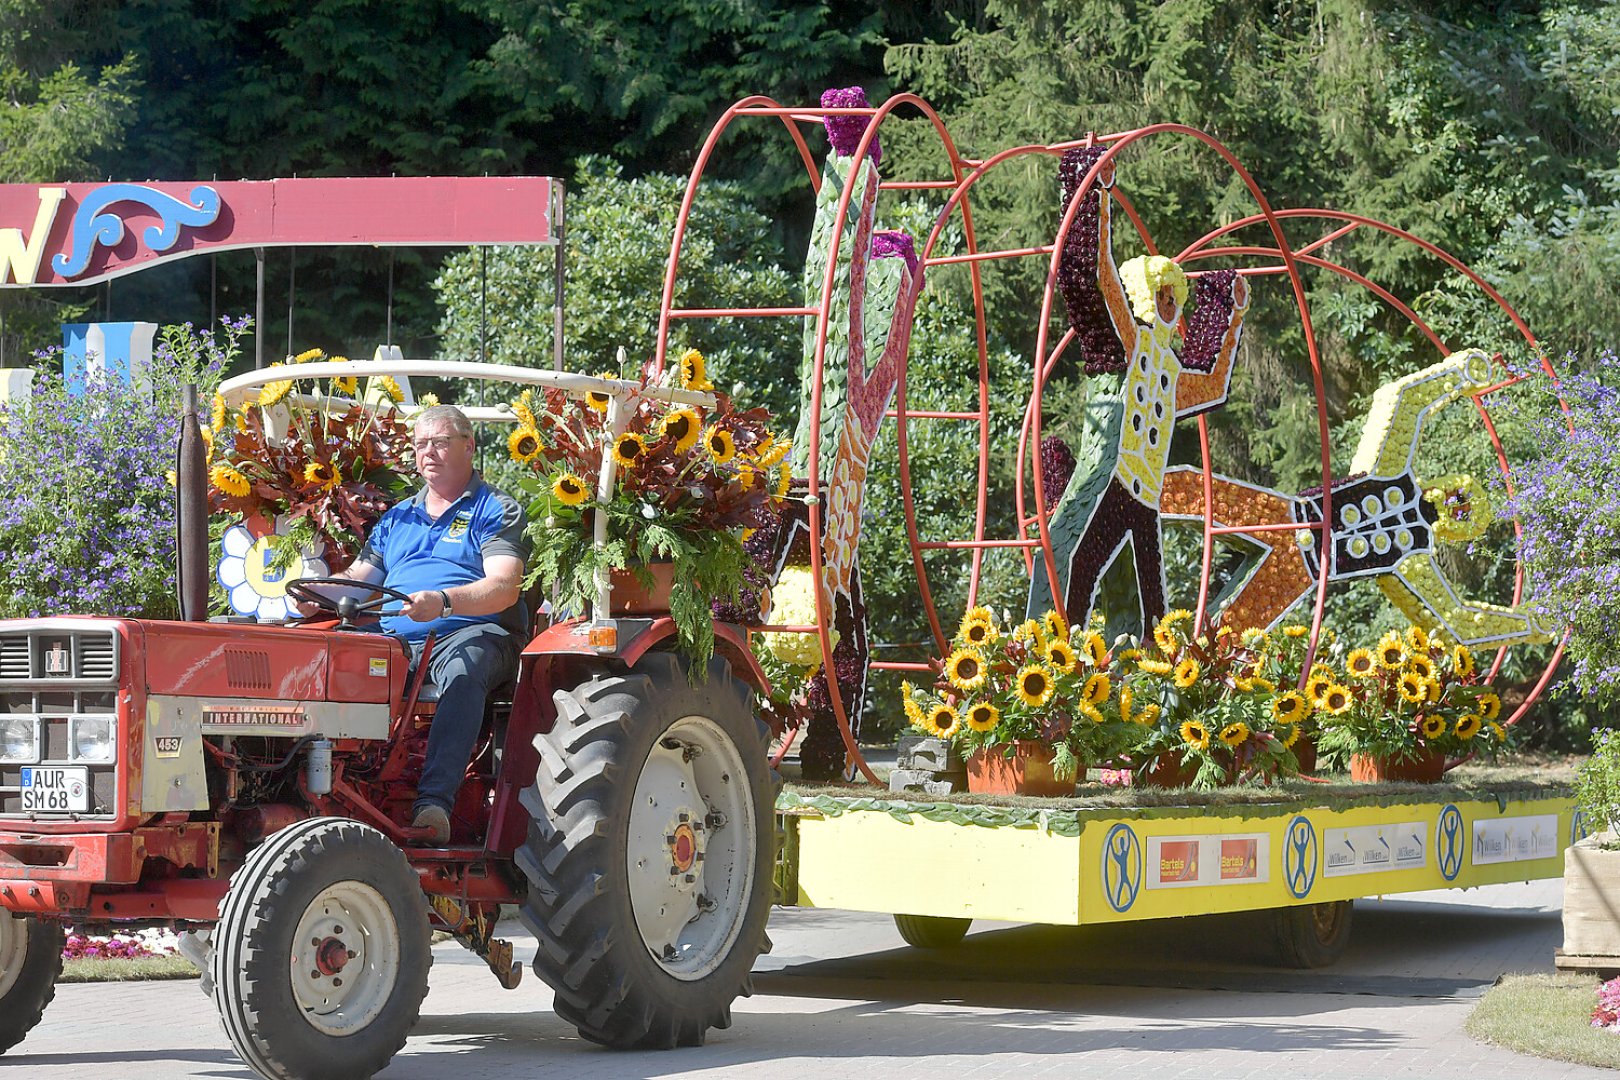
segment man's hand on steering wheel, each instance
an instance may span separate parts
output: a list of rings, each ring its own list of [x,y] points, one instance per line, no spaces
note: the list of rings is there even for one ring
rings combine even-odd
[[[352,625],[357,616],[378,612],[388,600],[398,600],[405,606],[401,611],[408,610],[414,600],[412,596],[386,586],[347,578],[303,578],[287,582],[286,592],[294,601],[300,613],[300,621],[321,613],[331,614],[339,618],[341,625]],[[345,595],[334,597],[315,590],[311,585],[344,589]],[[359,602],[347,594],[347,590],[360,590],[371,598]]]

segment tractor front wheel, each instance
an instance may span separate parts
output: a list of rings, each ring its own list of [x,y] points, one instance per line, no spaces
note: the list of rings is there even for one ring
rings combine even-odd
[[[315,817],[277,832],[249,855],[223,903],[209,959],[217,1004],[228,1039],[246,1064],[267,1080],[341,1080],[369,1077],[387,1065],[418,1018],[431,960],[428,909],[415,873],[401,850],[375,829],[347,819]]]
[[[1352,922],[1352,901],[1342,900],[1273,909],[1272,913],[1278,957],[1284,966],[1305,969],[1325,967],[1335,963],[1341,957],[1349,942]]]
[[[522,795],[532,819],[527,842],[516,857],[530,884],[522,916],[539,941],[534,970],[555,989],[555,1011],[591,1040],[614,1047],[666,1048],[702,1044],[710,1027],[729,1027],[731,1002],[750,991],[749,973],[765,942],[765,925],[772,899],[774,776],[767,764],[767,730],[752,711],[752,693],[723,660],[711,660],[704,683],[692,685],[684,662],[671,654],[648,654],[629,672],[600,674],[571,689],[555,691],[558,713],[554,730],[535,739],[540,758],[535,784]]]
[[[18,916],[0,908],[0,1054],[19,1043],[41,1019],[45,1008],[53,998],[57,981],[61,973],[65,933],[60,923],[41,921],[33,916]]]

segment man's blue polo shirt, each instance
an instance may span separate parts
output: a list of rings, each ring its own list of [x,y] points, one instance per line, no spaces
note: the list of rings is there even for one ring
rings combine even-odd
[[[465,491],[435,520],[425,509],[427,486],[387,511],[373,529],[356,559],[384,571],[384,585],[408,593],[432,589],[446,589],[480,580],[485,576],[484,559],[491,556],[508,556],[526,560],[530,552],[523,509],[514,499],[488,485],[475,472]],[[527,631],[527,613],[520,602],[499,614],[472,616],[458,614],[422,623],[401,615],[381,619],[382,629],[406,639],[419,640],[431,632],[441,637],[453,630],[483,622],[496,622],[522,637]]]

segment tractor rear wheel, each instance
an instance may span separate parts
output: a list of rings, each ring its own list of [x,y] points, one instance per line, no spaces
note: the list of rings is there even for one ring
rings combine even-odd
[[[1349,942],[1352,922],[1352,900],[1343,900],[1272,909],[1278,958],[1284,966],[1305,969],[1330,966],[1341,957]]]
[[[340,1080],[369,1077],[387,1065],[418,1018],[431,960],[428,910],[418,879],[402,851],[377,830],[348,819],[317,818],[299,822],[276,833],[250,854],[224,900],[209,959],[217,1004],[228,1039],[246,1064],[267,1080]]]
[[[555,991],[555,1011],[589,1039],[613,1047],[664,1048],[702,1044],[710,1027],[729,1027],[731,1002],[751,991],[749,972],[766,942],[765,926],[773,896],[775,776],[767,764],[767,728],[754,716],[751,691],[721,659],[710,660],[706,682],[693,686],[684,661],[669,653],[649,654],[631,671],[599,674],[572,689],[555,691],[558,714],[554,729],[535,740],[540,759],[535,784],[522,794],[532,825],[516,860],[531,882],[521,916],[539,940],[534,969]]]
[[[922,916],[896,913],[893,917],[898,931],[905,942],[914,947],[928,949],[942,949],[957,945],[963,940],[972,923],[971,918]]]
[[[33,916],[18,916],[0,908],[0,1054],[19,1043],[41,1019],[45,1008],[53,999],[57,981],[61,973],[65,933],[60,923],[41,921]]]

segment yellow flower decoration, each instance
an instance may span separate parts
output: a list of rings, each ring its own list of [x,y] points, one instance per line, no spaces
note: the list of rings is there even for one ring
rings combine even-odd
[[[1444,735],[1447,729],[1447,724],[1444,718],[1436,714],[1430,714],[1423,719],[1420,729],[1425,738],[1434,739]]]
[[[922,730],[925,722],[925,715],[921,707],[915,700],[915,687],[908,681],[902,681],[900,688],[904,712],[908,720],[915,729]]]
[[[974,606],[966,610],[959,624],[958,637],[965,638],[970,627],[978,625],[994,630],[995,624],[994,614],[988,609],[982,606]]]
[[[533,410],[533,395],[531,390],[525,389],[509,406],[521,425],[537,429],[539,425]]]
[[[1083,716],[1095,724],[1101,724],[1106,722],[1106,716],[1094,705],[1082,700],[1077,703],[1077,711]]]
[[[376,378],[377,383],[392,402],[398,403],[403,401],[404,394],[398,382],[393,376],[384,375]]]
[[[662,416],[659,425],[659,432],[662,437],[671,441],[677,453],[685,452],[695,445],[701,433],[701,421],[696,411],[690,408],[678,408]]]
[[[1258,648],[1264,648],[1269,641],[1268,635],[1262,628],[1250,626],[1244,629],[1239,636],[1240,644],[1247,648],[1253,649]]]
[[[1472,652],[1464,645],[1457,645],[1452,652],[1452,666],[1457,676],[1464,679],[1471,677],[1476,671],[1475,663]]]
[[[1425,653],[1430,647],[1429,635],[1423,628],[1416,625],[1408,626],[1405,636],[1405,640],[1412,653]]]
[[[1142,709],[1136,716],[1136,722],[1144,726],[1151,726],[1159,720],[1161,713],[1161,708],[1156,704],[1150,704]]]
[[[1188,688],[1196,682],[1201,672],[1200,665],[1196,659],[1188,657],[1174,667],[1174,683],[1179,688]]]
[[[687,349],[679,358],[681,377],[684,388],[701,391],[713,389],[713,385],[707,377],[705,359],[702,353],[696,349]]]
[[[1271,680],[1254,674],[1249,680],[1254,688],[1269,693],[1275,692],[1276,688],[1276,684]]]
[[[613,444],[612,455],[615,462],[622,467],[629,468],[634,467],[646,457],[647,447],[645,440],[638,434],[627,432],[619,436]]]
[[[221,394],[213,394],[211,405],[211,426],[216,431],[223,430],[227,415],[227,403]]]
[[[313,462],[305,466],[303,474],[306,482],[327,490],[335,488],[338,484],[339,478],[336,469],[329,464],[322,462]]]
[[[1305,682],[1305,693],[1315,707],[1322,708],[1322,698],[1328,688],[1334,684],[1334,680],[1331,674],[1323,671],[1316,671]]]
[[[584,399],[588,407],[598,412],[605,413],[608,409],[612,395],[604,391],[587,392]],[[619,376],[617,372],[611,371],[600,372],[597,378],[605,380],[616,380]]]
[[[1062,674],[1069,674],[1074,672],[1077,661],[1077,656],[1072,646],[1066,640],[1058,639],[1052,641],[1048,646],[1046,652],[1046,658],[1053,668]]]
[[[1358,648],[1349,653],[1345,663],[1347,673],[1351,676],[1358,679],[1369,679],[1375,677],[1377,670],[1377,660],[1371,651],[1365,648]]]
[[[791,466],[789,462],[785,461],[778,466],[778,478],[774,492],[775,496],[780,499],[787,496],[791,488],[792,479]]]
[[[1082,647],[1092,667],[1103,667],[1108,660],[1108,651],[1102,635],[1095,631],[1088,631],[1083,638]]]
[[[958,640],[963,643],[976,648],[990,645],[999,637],[993,626],[988,622],[975,621],[963,625],[958,635]]]
[[[984,685],[987,673],[982,656],[976,650],[964,648],[956,650],[947,660],[945,666],[945,675],[951,685],[965,692],[971,692]]]
[[[960,729],[960,718],[954,709],[944,704],[938,704],[929,711],[925,719],[925,727],[929,734],[941,738],[952,738]]]
[[[1331,715],[1341,715],[1349,709],[1353,699],[1347,687],[1337,683],[1331,683],[1321,697],[1321,707]]]
[[[358,391],[358,378],[354,376],[344,376],[332,379],[332,387],[339,394],[352,396]],[[424,399],[420,403],[423,408],[431,407],[426,398],[433,395],[424,395]],[[436,398],[431,404],[437,404]]]
[[[1492,721],[1487,725],[1495,742],[1499,745],[1504,744],[1507,740],[1507,733],[1505,728],[1498,722]]]
[[[418,399],[417,403],[420,408],[424,409],[436,407],[440,404],[440,400],[436,394],[429,392],[421,395]]]
[[[966,716],[966,723],[970,730],[979,733],[988,733],[996,727],[1000,720],[999,708],[989,703],[978,703],[969,707]]]
[[[1438,703],[1442,695],[1442,688],[1438,679],[1431,679],[1426,680],[1427,701],[1430,703]]]
[[[513,461],[524,464],[532,463],[539,456],[543,445],[539,433],[533,428],[523,426],[515,429],[510,435],[508,441],[509,453]]]
[[[263,408],[267,408],[278,403],[288,396],[292,389],[294,384],[292,379],[268,382],[262,386],[259,393],[258,404]],[[280,363],[272,363],[270,367],[282,367]]]
[[[1044,642],[1044,632],[1037,621],[1033,619],[1025,619],[1013,632],[1012,637],[1014,641],[1033,641],[1039,644]]]
[[[584,480],[573,473],[566,472],[557,476],[551,487],[552,494],[561,503],[568,506],[576,506],[584,502],[590,491]]]
[[[250,481],[239,471],[227,464],[217,464],[210,469],[209,478],[214,487],[227,495],[234,497],[242,497],[248,495],[252,488]]]
[[[1094,706],[1099,706],[1108,699],[1112,691],[1112,685],[1109,676],[1101,671],[1090,676],[1086,681],[1083,687],[1081,697],[1084,703]]]
[[[1486,721],[1496,721],[1501,713],[1501,699],[1494,693],[1486,693],[1479,696],[1478,705],[1481,714]]]
[[[1381,638],[1376,648],[1377,659],[1382,667],[1392,670],[1400,668],[1404,664],[1406,657],[1405,645],[1398,635],[1391,632]]]
[[[724,464],[736,456],[736,447],[733,435],[727,430],[712,425],[703,435],[704,448],[716,464]]]
[[[1208,729],[1200,721],[1186,721],[1180,726],[1179,733],[1181,738],[1185,744],[1197,750],[1208,750],[1210,743],[1211,737]]]
[[[1420,653],[1410,657],[1406,668],[1426,680],[1433,678],[1435,669],[1433,663],[1428,656]]]
[[[1042,618],[1043,627],[1050,638],[1067,642],[1070,635],[1069,627],[1063,617],[1054,610],[1049,610]]]
[[[1162,621],[1153,629],[1153,636],[1155,643],[1161,652],[1167,656],[1173,655],[1179,647],[1179,642],[1171,627]]]
[[[1297,744],[1302,735],[1302,726],[1296,723],[1285,726],[1285,734],[1281,734],[1281,741],[1284,748],[1291,749]]]
[[[1191,621],[1194,615],[1189,609],[1175,609],[1164,615],[1160,621],[1161,625],[1172,626],[1172,627],[1181,622]]]
[[[1220,732],[1220,739],[1226,746],[1234,748],[1240,746],[1250,737],[1251,731],[1247,724],[1239,721],[1225,725]]]
[[[1149,659],[1144,657],[1137,660],[1137,665],[1139,670],[1145,673],[1162,677],[1171,675],[1175,668],[1170,662]]]
[[[1043,707],[1052,697],[1055,685],[1052,673],[1042,664],[1032,664],[1024,667],[1017,674],[1014,686],[1017,697],[1026,705],[1032,707]]]
[[[1477,735],[1483,726],[1483,722],[1480,716],[1473,714],[1466,714],[1457,720],[1454,733],[1460,740],[1469,741]]]
[[[1406,672],[1401,675],[1398,685],[1398,690],[1402,698],[1409,703],[1419,703],[1427,700],[1427,683],[1412,672]]]
[[[1283,628],[1283,632],[1286,637],[1296,639],[1305,636],[1308,632],[1308,628],[1299,624],[1292,624]]]
[[[1310,708],[1304,696],[1297,691],[1290,690],[1273,698],[1270,704],[1271,715],[1274,720],[1280,723],[1297,723],[1305,718],[1310,712]]]
[[[291,362],[299,364],[313,362],[323,359],[326,355],[322,349],[318,348],[313,348],[300,353],[295,356],[290,358]]]

